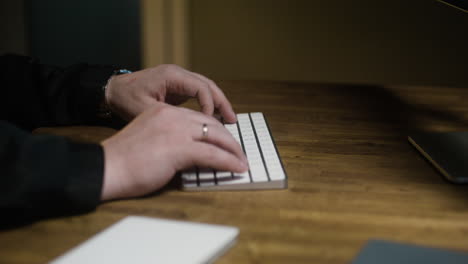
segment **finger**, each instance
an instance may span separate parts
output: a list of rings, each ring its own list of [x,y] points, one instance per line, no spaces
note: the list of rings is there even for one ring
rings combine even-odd
[[[194,76],[187,71],[183,70],[178,72],[178,77],[175,78],[176,83],[174,83],[176,88],[182,90],[176,92],[182,95],[188,95],[192,97],[196,97],[200,106],[202,112],[209,116],[213,115],[214,111],[214,102],[211,90],[206,82]]]
[[[223,118],[229,123],[234,123],[238,120],[231,104],[223,92],[217,85],[215,82],[204,76],[200,74],[193,72],[189,72],[207,83],[212,93],[215,108],[218,109]]]
[[[248,170],[248,166],[245,162],[241,160],[231,153],[215,146],[211,144],[197,141],[199,142],[194,142],[194,146],[188,149],[189,155],[194,163],[190,165],[195,165],[201,167],[206,167],[211,168],[222,171],[231,171],[240,173],[244,172]]]
[[[180,110],[186,113],[185,117],[189,118],[196,123],[201,124],[205,123],[207,124],[211,124],[221,126],[223,126],[221,122],[216,118],[214,116],[210,116],[188,108],[182,107],[178,107]]]
[[[196,131],[192,138],[196,140],[209,142],[225,149],[231,152],[241,159],[247,162],[247,159],[243,150],[239,143],[227,129],[227,128],[214,117],[205,115],[199,112],[186,108],[178,107],[181,111],[186,112],[185,117],[190,119],[192,123],[192,131]],[[203,126],[205,123],[207,126],[207,132],[204,136],[203,130]]]
[[[212,125],[206,125],[207,132],[204,136],[203,129],[203,125],[199,126],[195,130],[199,129],[199,132],[195,134],[194,139],[197,140],[206,142],[214,145],[232,153],[238,158],[246,163],[247,163],[247,159],[243,151],[241,146],[224,126]]]

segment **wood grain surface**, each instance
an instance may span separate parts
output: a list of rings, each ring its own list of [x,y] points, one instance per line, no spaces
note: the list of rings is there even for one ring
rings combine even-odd
[[[468,251],[468,187],[450,184],[408,143],[407,136],[414,130],[447,131],[468,130],[468,89],[441,87],[406,87],[249,81],[219,82],[235,107],[236,113],[263,111],[268,121],[289,178],[289,188],[285,190],[221,192],[183,192],[179,190],[177,178],[161,191],[144,198],[110,202],[99,206],[95,212],[79,216],[46,220],[24,227],[0,232],[0,263],[45,263],[69,250],[125,216],[139,215],[235,226],[241,229],[237,244],[219,259],[218,263],[349,263],[368,239],[376,238],[458,250]],[[98,142],[116,132],[110,129],[91,127],[40,129],[80,140]],[[195,107],[193,101],[187,107]]]

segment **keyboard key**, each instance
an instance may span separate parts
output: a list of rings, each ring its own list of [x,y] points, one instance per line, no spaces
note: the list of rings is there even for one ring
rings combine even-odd
[[[202,169],[204,170],[200,170],[198,175],[199,183],[200,186],[214,186],[215,184],[215,178],[214,171],[211,169]]]

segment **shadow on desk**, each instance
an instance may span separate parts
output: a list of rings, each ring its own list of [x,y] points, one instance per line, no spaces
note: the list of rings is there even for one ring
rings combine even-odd
[[[405,137],[412,132],[430,129],[426,123],[431,123],[446,127],[449,129],[458,129],[461,127],[468,129],[468,118],[450,108],[461,100],[454,96],[450,98],[453,89],[442,87],[431,88],[433,94],[428,97],[423,87],[399,87],[368,85],[337,85],[323,84],[323,93],[336,98],[335,106],[346,107],[350,112],[354,112],[361,117],[365,117],[370,122],[377,124],[381,123],[392,124],[392,128],[395,135],[400,135]],[[446,103],[437,102],[438,96],[445,97],[449,96],[450,101],[455,101],[454,104],[447,105]],[[412,99],[422,99],[430,97],[430,102],[425,102],[418,100],[415,102],[411,102]],[[436,103],[431,105],[431,102]],[[362,120],[355,120],[358,122]]]

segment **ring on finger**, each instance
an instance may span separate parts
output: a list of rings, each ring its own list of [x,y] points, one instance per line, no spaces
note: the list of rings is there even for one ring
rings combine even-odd
[[[208,126],[205,122],[202,126],[202,137],[205,138],[208,136]]]

